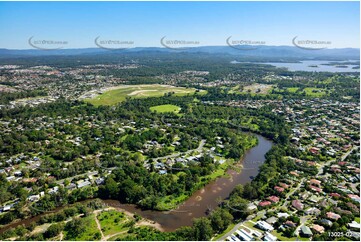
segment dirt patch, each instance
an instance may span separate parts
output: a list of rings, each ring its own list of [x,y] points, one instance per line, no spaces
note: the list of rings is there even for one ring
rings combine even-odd
[[[164,230],[162,226],[158,223],[154,221],[148,219],[142,218],[143,219],[136,223],[136,225],[140,226],[144,225],[145,226],[149,226],[157,229],[163,232]],[[112,209],[116,209],[118,211],[122,212],[128,216],[132,218],[133,218],[135,214],[128,211],[124,209],[120,208],[113,208],[112,206]]]

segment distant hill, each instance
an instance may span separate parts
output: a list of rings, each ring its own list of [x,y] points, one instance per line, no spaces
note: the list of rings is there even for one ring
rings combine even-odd
[[[356,59],[360,59],[360,49],[354,48],[325,49],[317,50],[307,50],[292,46],[252,46],[253,49],[247,49],[247,46],[235,46],[235,48],[227,46],[209,46],[195,47],[181,50],[177,50],[155,47],[138,47],[120,51],[114,50],[108,50],[97,48],[71,49],[47,50],[38,50],[34,49],[20,50],[0,49],[0,58],[4,58],[32,56],[72,56],[83,55],[112,54],[116,55],[120,53],[158,53],[193,53],[224,54],[237,57],[284,58],[309,59],[321,59],[325,60],[330,59],[338,59],[343,60]]]

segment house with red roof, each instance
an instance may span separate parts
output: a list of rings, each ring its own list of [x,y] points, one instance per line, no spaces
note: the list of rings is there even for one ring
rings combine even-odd
[[[284,187],[282,188],[288,189],[289,187],[290,186],[285,183],[279,183],[279,186]]]
[[[326,216],[328,219],[337,220],[341,218],[341,216],[335,213],[331,212],[327,212],[326,215]]]
[[[303,210],[304,205],[298,200],[293,200],[292,202],[292,206],[298,210]]]
[[[316,179],[310,179],[309,183],[310,181],[310,185],[311,184],[319,186],[321,185],[321,181],[320,181]]]
[[[270,201],[263,201],[258,204],[258,205],[262,207],[268,206],[272,204],[271,203]]]
[[[309,166],[316,166],[317,163],[312,161],[308,161],[307,164]]]
[[[321,192],[322,192],[322,189],[318,187],[310,185],[309,187],[312,191]]]
[[[342,172],[338,167],[332,166],[331,165],[331,170],[336,173],[341,173]]]
[[[299,177],[299,174],[295,171],[291,171],[290,174],[295,176],[298,177]]]
[[[270,202],[275,203],[279,202],[280,198],[279,200],[279,197],[275,196],[271,196],[266,199],[270,201],[272,201]]]
[[[318,154],[320,150],[321,149],[314,147],[312,147],[308,150],[313,154]]]
[[[339,198],[340,196],[341,198],[341,195],[337,193],[330,193],[329,195],[333,197]]]
[[[356,213],[360,213],[359,207],[350,202],[346,203],[346,204],[350,209],[352,212]]]
[[[348,194],[348,197],[357,202],[360,202],[360,197],[358,195],[352,194]]]
[[[298,225],[293,222],[289,220],[284,223],[286,227],[294,228]]]
[[[313,230],[317,233],[321,234],[325,232],[325,228],[322,226],[315,224],[312,226],[312,230]]]
[[[276,191],[281,193],[284,192],[284,188],[277,186],[274,187],[274,188]]]

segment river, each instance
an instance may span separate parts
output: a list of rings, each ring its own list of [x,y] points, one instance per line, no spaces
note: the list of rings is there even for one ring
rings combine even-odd
[[[173,231],[179,227],[192,225],[192,220],[206,215],[208,210],[212,210],[218,206],[218,202],[228,197],[235,186],[239,184],[244,184],[252,180],[258,173],[260,164],[261,166],[265,160],[265,154],[272,148],[272,142],[260,135],[256,135],[258,139],[258,144],[246,152],[240,162],[243,167],[241,171],[230,170],[226,171],[229,175],[226,177],[221,177],[211,182],[201,189],[196,192],[176,209],[169,211],[164,211],[142,210],[133,205],[126,204],[122,204],[118,201],[114,200],[104,200],[105,204],[111,206],[123,209],[131,213],[136,213],[147,219],[151,220],[159,224],[164,231]],[[42,215],[41,215],[11,224],[0,229],[0,233],[12,227],[22,224],[28,225],[27,224],[38,221]],[[56,211],[61,210],[58,207]]]
[[[192,220],[195,218],[202,217],[206,215],[208,209],[213,209],[217,207],[220,200],[227,198],[237,184],[244,184],[251,181],[258,173],[260,164],[261,166],[265,160],[265,154],[272,148],[272,142],[260,135],[256,135],[258,139],[258,145],[247,151],[240,162],[243,166],[242,170],[238,172],[234,170],[228,170],[229,177],[221,177],[213,181],[200,190],[196,192],[176,209],[169,211],[164,211],[142,210],[137,208],[133,205],[122,204],[117,201],[111,200],[104,200],[107,204],[122,208],[130,212],[139,214],[143,217],[156,222],[160,224],[164,231],[172,231],[182,226],[187,226],[192,225]]]

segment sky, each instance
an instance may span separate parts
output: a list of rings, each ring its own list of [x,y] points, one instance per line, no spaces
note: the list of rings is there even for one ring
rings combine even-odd
[[[214,45],[226,45],[226,39],[231,36],[235,40],[260,41],[268,45],[292,45],[292,40],[296,35],[298,39],[309,40],[326,41],[330,42],[329,48],[342,48],[349,47],[360,48],[360,2],[354,2],[0,2],[0,48],[17,49],[32,49],[28,42],[30,36],[37,40],[43,40],[62,41],[67,42],[65,48],[83,48],[96,47],[95,42],[96,37],[107,40],[132,41],[134,47],[161,47],[160,41],[163,36],[170,40],[180,40],[197,42],[197,45],[207,46]]]

